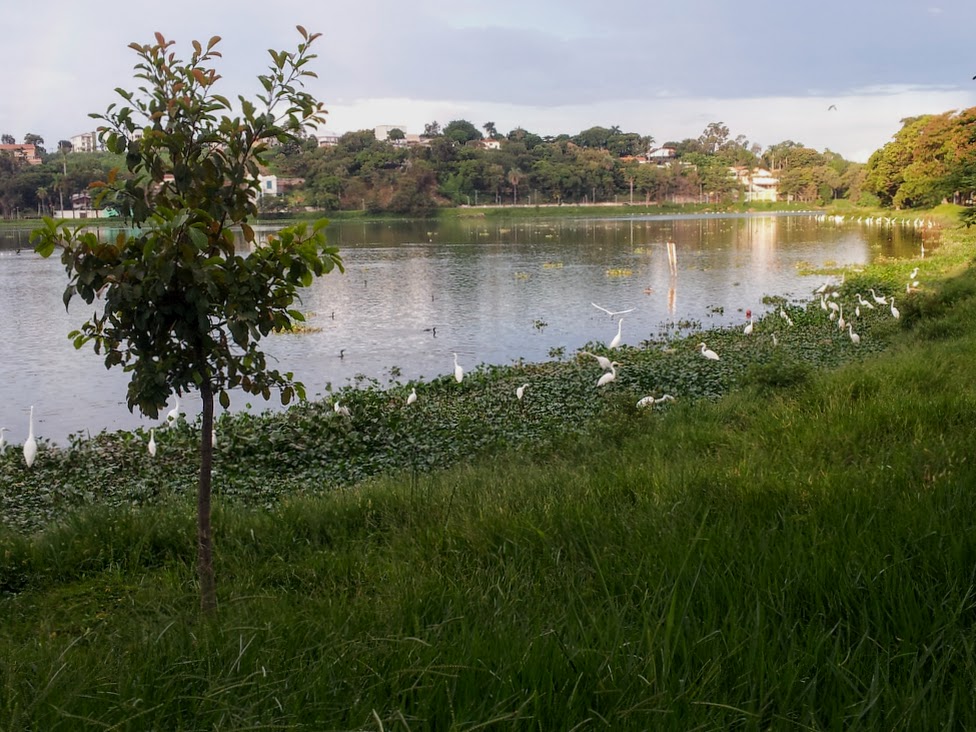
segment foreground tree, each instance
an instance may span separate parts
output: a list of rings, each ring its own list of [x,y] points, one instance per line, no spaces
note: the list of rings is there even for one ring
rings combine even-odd
[[[212,67],[220,37],[213,37],[205,48],[196,40],[188,62],[170,50],[173,43],[157,33],[153,45],[130,44],[140,60],[136,67],[139,91],[117,90],[126,105],[111,105],[104,115],[91,115],[104,122],[98,136],[111,152],[125,155],[128,176],[122,182],[114,169],[97,187],[99,202],[112,204],[128,225],[115,238],[103,242],[95,232],[49,219],[33,235],[38,253],[49,257],[58,247],[70,280],[63,297],[66,306],[75,295],[90,304],[100,297],[101,308],[71,336],[77,349],[92,341],[96,352],[104,355],[106,367],[119,365],[131,375],[127,396],[128,406],[154,418],[172,395],[196,391],[203,403],[198,494],[198,567],[203,611],[216,609],[210,517],[214,397],[226,408],[231,388],[268,398],[276,388],[284,405],[305,392],[292,374],[270,369],[258,344],[261,337],[304,318],[291,308],[301,287],[342,264],[336,249],[325,246],[324,220],[289,227],[259,243],[248,221],[257,215],[258,171],[269,142],[289,143],[324,120],[324,109],[303,87],[304,79],[315,75],[304,68],[315,56],[308,50],[317,36],[297,27],[302,38],[295,52],[271,50],[270,73],[257,77],[265,93],[257,95],[260,106],[240,95],[240,116],[231,116],[232,103],[212,90],[220,77]],[[251,252],[243,256],[235,245],[235,232],[239,232]]]

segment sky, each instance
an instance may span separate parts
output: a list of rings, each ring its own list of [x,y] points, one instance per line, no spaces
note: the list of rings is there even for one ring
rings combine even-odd
[[[814,3],[773,0],[620,0],[610,4],[589,0],[496,0],[488,4],[444,1],[230,0],[135,0],[111,6],[65,0],[37,0],[3,9],[0,65],[0,131],[21,141],[27,132],[42,135],[48,148],[96,126],[88,116],[119,100],[114,88],[134,89],[132,42],[149,43],[158,30],[186,57],[193,41],[221,35],[218,92],[230,97],[260,93],[256,77],[267,70],[269,48],[292,50],[299,40],[296,24],[321,34],[312,68],[319,76],[306,87],[330,110],[324,132],[343,132],[396,124],[409,133],[422,133],[426,123],[465,119],[480,127],[491,120],[502,134],[518,126],[540,135],[574,134],[597,125],[651,136],[657,144],[697,137],[713,121],[765,148],[787,139],[863,162],[897,133],[904,118],[976,107],[976,47],[970,35],[976,26],[976,0],[820,0]]]

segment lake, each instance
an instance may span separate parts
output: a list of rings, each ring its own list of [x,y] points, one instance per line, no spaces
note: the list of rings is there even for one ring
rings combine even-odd
[[[880,257],[918,257],[921,242],[934,248],[935,230],[906,224],[872,224],[805,214],[600,217],[499,220],[475,217],[443,222],[339,222],[328,227],[329,241],[339,246],[347,272],[326,275],[305,292],[300,309],[307,313],[310,332],[271,336],[262,341],[281,371],[293,371],[305,384],[310,397],[367,378],[383,382],[430,379],[453,371],[453,352],[468,371],[479,364],[545,361],[562,353],[568,356],[588,342],[607,342],[617,333],[617,323],[591,303],[613,310],[634,310],[623,315],[622,342],[631,346],[686,330],[691,323],[708,327],[745,323],[745,309],[761,315],[763,295],[781,295],[796,301],[806,301],[825,278],[803,274],[816,267],[867,263]],[[36,435],[63,444],[69,434],[149,426],[155,422],[130,414],[124,402],[127,378],[118,368],[108,372],[90,347],[76,352],[65,335],[83,322],[88,308],[78,300],[67,314],[61,300],[67,277],[56,255],[46,261],[31,251],[28,229],[0,229],[0,342],[4,343],[0,387],[0,426],[9,427],[8,442],[21,443],[26,437],[29,406],[35,405]],[[232,409],[277,407],[240,393],[232,401]],[[676,273],[671,275],[666,242],[675,241]],[[192,397],[180,401],[194,415],[198,411]]]

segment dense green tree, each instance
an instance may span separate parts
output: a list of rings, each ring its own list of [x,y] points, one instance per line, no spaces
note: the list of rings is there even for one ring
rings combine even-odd
[[[38,154],[42,154],[45,153],[44,140],[42,136],[32,133],[27,133],[24,138],[24,144],[34,145]]]
[[[199,392],[203,409],[198,496],[198,565],[203,611],[216,610],[210,517],[214,398],[229,407],[229,390],[237,388],[267,398],[277,388],[284,404],[305,392],[292,376],[269,368],[258,341],[275,328],[288,328],[302,313],[291,309],[301,287],[341,264],[335,249],[325,246],[324,221],[286,228],[259,244],[249,221],[257,215],[258,172],[270,141],[285,143],[324,119],[321,104],[301,89],[304,78],[314,75],[303,67],[315,57],[309,50],[317,36],[299,28],[302,39],[295,52],[271,50],[270,73],[258,77],[264,91],[255,102],[238,96],[240,116],[232,116],[232,102],[215,92],[218,36],[204,46],[195,41],[189,60],[180,59],[160,33],[152,44],[130,44],[137,55],[138,92],[117,90],[124,102],[95,117],[104,123],[98,132],[110,151],[124,155],[129,177],[122,181],[113,171],[100,187],[100,197],[113,203],[128,226],[107,242],[97,232],[47,219],[34,235],[39,253],[48,257],[58,248],[69,276],[64,304],[77,296],[90,305],[99,297],[103,306],[72,335],[77,348],[91,341],[108,367],[120,365],[130,374],[127,405],[155,418],[173,393]],[[234,231],[239,231],[250,250],[245,256],[235,247]]]
[[[453,120],[446,125],[441,132],[443,136],[459,145],[463,145],[471,141],[480,140],[484,137],[479,130],[470,122],[466,120]]]

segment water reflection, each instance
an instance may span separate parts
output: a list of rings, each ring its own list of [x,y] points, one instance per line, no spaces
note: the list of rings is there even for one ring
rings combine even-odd
[[[864,263],[880,257],[916,257],[924,233],[907,226],[872,227],[817,222],[811,215],[716,216],[693,217],[572,218],[521,220],[474,218],[445,222],[345,223],[329,226],[330,241],[340,247],[347,273],[325,276],[304,293],[302,308],[315,332],[269,337],[263,342],[281,370],[292,370],[313,395],[350,382],[359,375],[380,380],[430,378],[452,372],[454,351],[465,365],[545,360],[562,348],[568,354],[590,341],[609,342],[618,328],[592,301],[612,310],[635,309],[624,316],[623,343],[633,345],[662,336],[675,321],[700,321],[706,326],[744,322],[744,310],[762,313],[762,295],[775,294],[806,300],[816,283],[798,273],[810,267]],[[66,314],[61,299],[66,277],[56,256],[44,261],[31,252],[27,231],[3,229],[0,233],[0,337],[5,346],[0,394],[0,425],[11,429],[8,439],[20,443],[26,436],[28,407],[35,403],[39,435],[62,442],[70,432],[133,427],[143,422],[123,405],[127,378],[120,370],[107,371],[91,350],[75,351],[65,336],[85,318],[87,306],[77,301]],[[669,265],[667,241],[674,241],[675,274]],[[238,395],[232,408],[243,408],[247,399]]]

